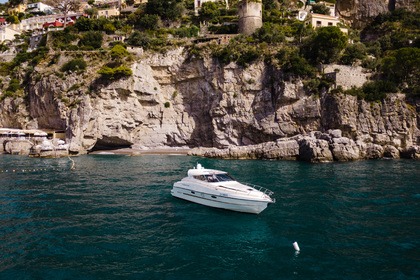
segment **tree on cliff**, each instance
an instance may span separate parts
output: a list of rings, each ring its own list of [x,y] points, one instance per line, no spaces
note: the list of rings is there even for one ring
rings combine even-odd
[[[220,12],[219,8],[217,4],[213,2],[207,2],[203,3],[199,12],[199,14],[200,20],[205,21],[209,21],[218,17],[219,15],[220,17]]]
[[[164,0],[149,0],[146,5],[146,10],[144,11],[148,14],[154,15],[158,15],[164,20],[175,20],[181,17],[182,13],[184,12],[184,8],[183,1],[181,0],[170,0],[172,1]]]
[[[335,62],[339,58],[340,54],[347,44],[347,38],[341,31],[338,27],[332,26],[318,28],[316,33],[307,40],[302,47],[301,51],[304,57],[309,61],[314,64],[320,63],[325,64]]]
[[[312,6],[312,12],[315,13],[319,14],[330,15],[330,8],[329,8],[324,4],[316,4]]]
[[[8,3],[9,6],[14,7],[18,6],[19,4],[23,4],[24,2],[24,0],[9,0]]]
[[[54,3],[54,7],[58,9],[64,16],[64,27],[66,27],[67,21],[67,15],[72,11],[74,12],[78,10],[80,6],[80,0],[62,0],[58,2],[56,2]]]
[[[404,88],[408,89],[408,91],[417,90],[417,92],[420,88],[420,48],[402,48],[392,52],[388,56],[384,58],[381,69],[386,79],[394,82],[401,85]]]
[[[90,50],[97,49],[101,48],[103,39],[103,34],[99,31],[88,31],[81,36],[78,44],[80,48],[81,47],[87,50]]]

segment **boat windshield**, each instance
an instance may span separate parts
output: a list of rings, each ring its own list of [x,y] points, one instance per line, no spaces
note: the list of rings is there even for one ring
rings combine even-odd
[[[208,182],[219,182],[234,181],[234,179],[228,174],[214,174],[210,175],[205,175],[206,178]]]

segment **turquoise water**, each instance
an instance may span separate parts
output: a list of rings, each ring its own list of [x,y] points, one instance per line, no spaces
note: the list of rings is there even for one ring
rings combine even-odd
[[[282,161],[249,161],[219,160],[180,156],[146,156],[138,157],[93,155],[74,158],[77,170],[69,171],[71,164],[68,159],[32,159],[16,156],[0,156],[0,279],[420,279],[420,212],[420,161],[385,160],[344,163],[314,164]],[[258,215],[244,214],[211,208],[173,198],[170,194],[171,185],[185,175],[198,161],[206,167],[227,170],[240,181],[257,184],[274,191],[277,202]],[[301,251],[297,254],[291,244],[298,241]]]

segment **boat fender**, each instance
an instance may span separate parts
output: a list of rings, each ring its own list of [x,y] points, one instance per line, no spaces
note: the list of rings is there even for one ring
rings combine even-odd
[[[298,243],[295,241],[293,244],[294,249],[298,252],[300,251],[300,249]]]

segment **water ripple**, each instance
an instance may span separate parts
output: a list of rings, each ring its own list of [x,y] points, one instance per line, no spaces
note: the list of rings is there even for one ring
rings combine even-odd
[[[419,249],[419,161],[377,161],[312,165],[298,162],[270,161],[228,161],[190,157],[160,156],[129,157],[121,156],[84,156],[75,158],[76,170],[71,172],[68,159],[44,160],[4,156],[0,162],[0,168],[43,171],[0,174],[0,279],[264,279],[420,279],[418,247]],[[170,197],[170,186],[197,162],[201,162],[206,167],[227,170],[235,177],[243,181],[260,185],[274,191],[277,202],[258,216],[225,211],[206,207]],[[296,255],[292,246],[293,241],[299,241],[301,252]]]

